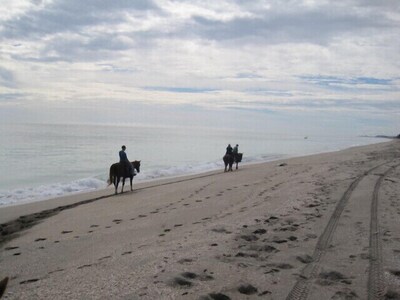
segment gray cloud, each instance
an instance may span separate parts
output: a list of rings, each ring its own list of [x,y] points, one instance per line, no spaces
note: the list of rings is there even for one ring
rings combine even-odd
[[[158,10],[157,6],[151,1],[143,0],[127,1],[129,0],[106,0],[102,1],[90,0],[81,1],[79,0],[71,0],[67,1],[58,1],[38,10],[31,11],[20,17],[3,23],[3,30],[0,32],[2,36],[9,38],[28,38],[41,37],[45,35],[63,32],[78,31],[85,27],[101,24],[117,24],[124,21],[123,14],[134,12],[141,12],[149,10]]]
[[[0,66],[0,86],[2,86],[10,88],[14,88],[16,85],[16,83],[13,72],[12,72],[9,70]]]
[[[0,93],[0,104],[15,103],[16,101],[23,100],[26,95],[23,93]]]
[[[100,1],[92,0],[83,1],[72,0],[68,1],[58,1],[35,11],[31,11],[18,18],[5,22],[0,33],[0,39],[40,40],[43,36],[49,36],[44,46],[36,56],[15,54],[13,57],[18,60],[26,60],[50,62],[59,60],[63,61],[86,60],[93,61],[100,58],[109,58],[121,51],[132,49],[143,49],[155,47],[157,39],[173,38],[188,40],[195,38],[215,41],[219,43],[248,44],[310,43],[327,45],[333,38],[346,34],[377,34],[383,29],[399,27],[384,15],[395,5],[392,1],[380,10],[361,9],[362,1],[347,1],[350,7],[332,5],[332,7],[321,6],[311,9],[303,7],[298,1],[274,2],[270,10],[260,8],[258,4],[237,0],[236,4],[245,12],[249,12],[252,16],[242,17],[234,17],[228,21],[212,16],[207,17],[195,13],[188,19],[172,27],[166,32],[162,25],[151,27],[138,32],[128,26],[121,33],[112,32],[91,31],[95,26],[110,27],[126,24],[128,14],[132,14],[139,19],[151,14],[164,20],[162,24],[175,24],[174,16],[163,10],[153,2],[144,0],[135,1],[113,0]],[[190,1],[179,1],[176,5],[182,2],[190,3]]]
[[[48,89],[66,97],[84,99],[89,94],[106,95],[112,99],[127,98],[133,102],[145,99],[156,102],[163,96],[156,95],[168,92],[168,101],[173,104],[174,98],[183,103],[202,103],[224,107],[231,105],[257,107],[262,109],[277,108],[331,109],[378,110],[399,109],[392,96],[399,89],[399,81],[392,78],[398,74],[398,44],[393,38],[400,28],[396,19],[400,14],[398,1],[347,0],[339,1],[264,0],[257,1],[233,0],[212,3],[208,6],[200,0],[158,1],[154,1],[92,0],[59,0],[47,5],[40,0],[35,0],[37,7],[0,23],[0,51],[6,67],[13,66],[11,71],[0,66],[0,86],[15,88],[17,77],[23,91],[24,80],[29,93],[31,88],[39,91],[32,99],[49,97]],[[96,79],[96,89],[88,91],[80,82],[88,72]],[[43,91],[28,79],[30,75],[45,80]],[[13,94],[3,95],[3,100],[12,100]],[[70,73],[64,79],[63,65]],[[369,99],[389,99],[385,103]],[[217,95],[204,95],[211,91],[217,91]],[[38,71],[34,73],[29,67],[36,66]],[[117,92],[122,86],[127,92]],[[307,95],[314,100],[303,100]],[[191,93],[192,97],[186,97],[185,93]],[[334,98],[339,100],[318,100]]]
[[[207,19],[203,17],[193,17],[194,25],[187,32],[201,36],[202,38],[220,41],[233,40],[239,40],[243,39],[259,43],[284,43],[288,42],[293,43],[310,43],[325,44],[333,38],[346,33],[357,32],[364,30],[379,30],[379,28],[388,28],[393,25],[385,18],[371,18],[368,16],[361,16],[352,11],[346,12],[334,13],[324,10],[310,11],[271,14],[266,14],[261,17],[255,18],[244,18],[234,19],[228,22]]]

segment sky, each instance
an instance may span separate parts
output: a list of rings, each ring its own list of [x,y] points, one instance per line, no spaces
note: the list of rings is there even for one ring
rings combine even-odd
[[[270,129],[341,132],[350,131],[360,134],[400,134],[400,0],[253,0],[201,0],[12,0],[0,0],[0,122],[48,122],[186,125]]]

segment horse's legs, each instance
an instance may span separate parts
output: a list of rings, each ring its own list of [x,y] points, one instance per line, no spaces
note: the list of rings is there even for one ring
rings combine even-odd
[[[133,191],[133,186],[132,182],[133,180],[133,176],[130,176],[130,183],[131,191]]]
[[[236,161],[236,169],[238,169],[238,163]]]
[[[115,189],[115,194],[119,193],[117,192],[120,179],[119,177],[115,177],[114,181]]]
[[[124,186],[125,182],[125,178],[123,176],[122,183],[121,193],[123,193]]]

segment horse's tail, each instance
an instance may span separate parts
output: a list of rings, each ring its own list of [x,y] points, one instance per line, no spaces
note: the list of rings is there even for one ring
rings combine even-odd
[[[113,166],[110,167],[109,175],[109,179],[107,181],[108,185],[111,185],[114,181],[114,176],[112,170],[113,170]]]

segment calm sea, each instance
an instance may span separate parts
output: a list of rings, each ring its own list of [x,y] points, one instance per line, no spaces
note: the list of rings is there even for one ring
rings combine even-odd
[[[380,142],[385,140],[376,138],[351,136],[294,136],[262,132],[238,131],[201,128],[175,127],[95,125],[16,124],[15,124],[0,124],[0,205],[17,204],[62,196],[68,194],[105,188],[110,164],[119,161],[118,155],[121,145],[127,145],[127,155],[130,160],[141,160],[141,173],[135,177],[135,181],[151,180],[166,177],[197,173],[223,168],[222,157],[229,142],[232,146],[239,143],[239,151],[244,153],[243,163],[269,161],[281,158],[338,150],[354,146]]]

